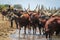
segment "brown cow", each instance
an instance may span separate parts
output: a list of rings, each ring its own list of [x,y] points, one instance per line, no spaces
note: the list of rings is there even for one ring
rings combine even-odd
[[[24,31],[26,35],[26,29],[28,25],[28,29],[30,29],[30,25],[29,27],[30,19],[29,21],[30,18],[28,13],[23,13],[19,18],[19,27],[20,27],[24,26],[24,28],[25,26]]]
[[[38,27],[39,21],[39,17],[38,13],[32,13],[31,17],[31,21],[33,28],[33,34],[37,33],[36,32],[36,27]]]
[[[46,24],[45,24],[45,29],[46,29],[45,31],[46,31],[46,38],[47,38],[47,36],[49,35],[49,39],[55,30],[57,34],[57,29],[59,33],[60,27],[59,27],[60,25],[59,24],[60,24],[60,17],[57,16],[56,17],[51,17],[49,20],[47,20]],[[57,25],[59,25],[58,28]]]

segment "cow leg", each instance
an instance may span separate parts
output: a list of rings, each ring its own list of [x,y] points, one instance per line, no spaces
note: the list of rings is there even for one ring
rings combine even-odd
[[[56,30],[56,35],[58,35],[60,30]]]
[[[33,34],[36,34],[36,27],[34,25],[33,30]]]
[[[48,38],[48,32],[46,30],[45,35],[46,33],[46,38]]]
[[[41,28],[39,26],[39,32],[41,36]]]
[[[33,26],[33,34],[35,34],[35,28]]]
[[[50,31],[46,31],[45,34],[46,34],[46,38],[50,38],[51,40],[52,36],[52,32]]]
[[[31,29],[29,25],[28,26],[28,33],[32,32],[31,31]]]
[[[54,30],[50,29],[48,33],[48,36],[49,40],[52,40],[52,35],[54,32]]]
[[[15,20],[16,26],[17,30],[18,28],[18,24]]]
[[[19,40],[20,38],[20,29],[21,31],[20,23],[18,27],[19,31]]]
[[[35,26],[35,33],[36,35],[36,30],[37,30]]]
[[[24,34],[26,34],[26,25],[24,29]]]
[[[45,30],[44,26],[42,30],[43,34],[44,36],[45,34]]]
[[[49,33],[49,38],[51,38],[51,33]]]
[[[19,40],[20,40],[20,27],[19,29]]]
[[[34,26],[33,28],[33,35],[34,33]]]
[[[11,20],[11,29],[13,26],[13,20]]]

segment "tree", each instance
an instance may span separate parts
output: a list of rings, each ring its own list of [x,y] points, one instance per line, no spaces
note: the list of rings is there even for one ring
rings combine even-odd
[[[21,5],[17,4],[13,6],[15,7],[13,8],[20,9],[22,10],[23,9]]]
[[[1,11],[6,8],[5,7],[4,5],[0,5],[0,11]]]
[[[7,8],[11,5],[8,4],[3,5]]]

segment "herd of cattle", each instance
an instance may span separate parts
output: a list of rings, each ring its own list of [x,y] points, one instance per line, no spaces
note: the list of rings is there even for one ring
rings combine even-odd
[[[40,35],[41,33],[41,28],[43,28],[43,33],[44,31],[46,35],[46,39],[48,36],[48,34],[50,38],[51,36],[55,31],[57,36],[60,32],[60,16],[55,15],[53,16],[54,15],[49,16],[45,16],[43,13],[42,11],[42,13],[33,11],[26,12],[28,11],[23,11],[12,9],[8,9],[6,10],[1,11],[1,14],[4,16],[8,17],[11,23],[11,27],[13,27],[13,20],[14,20],[16,24],[16,29],[17,27],[20,31],[22,26],[23,28],[24,26],[24,32],[26,35],[26,28],[30,29],[29,30],[29,34],[32,26],[33,30],[33,34],[37,33],[36,32],[36,29],[38,26],[39,30]]]

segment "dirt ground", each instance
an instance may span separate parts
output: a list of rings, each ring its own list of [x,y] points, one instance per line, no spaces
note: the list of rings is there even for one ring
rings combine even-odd
[[[15,26],[14,28],[10,28],[10,22],[7,20],[1,20],[3,19],[1,13],[0,16],[0,40],[11,40],[9,37],[9,35],[13,33],[15,29]]]

